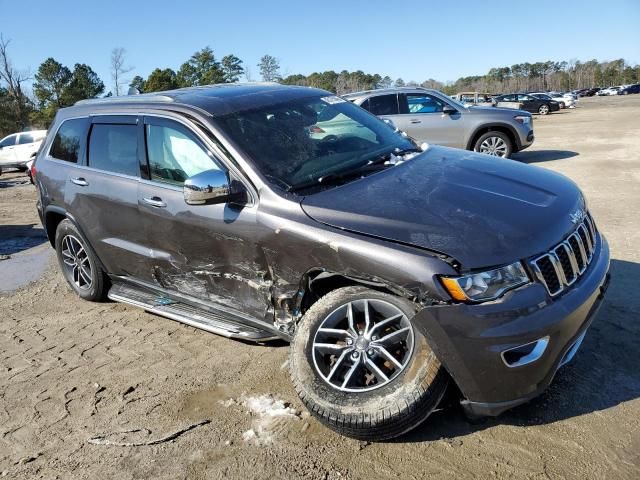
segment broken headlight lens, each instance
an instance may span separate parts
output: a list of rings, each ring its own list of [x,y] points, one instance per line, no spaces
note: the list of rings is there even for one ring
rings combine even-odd
[[[461,301],[483,301],[492,300],[497,298],[507,291],[530,282],[530,280],[520,261],[510,265],[482,272],[475,273],[457,277],[441,277],[442,283],[454,300]]]

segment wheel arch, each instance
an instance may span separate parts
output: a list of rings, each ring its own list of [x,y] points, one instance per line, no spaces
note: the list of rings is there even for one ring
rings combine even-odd
[[[276,301],[276,309],[290,309],[297,320],[318,300],[330,292],[339,288],[350,286],[361,286],[407,299],[415,303],[417,308],[425,303],[419,293],[380,279],[371,279],[352,275],[342,272],[336,272],[317,267],[310,269],[304,273],[300,281],[295,304],[288,306]]]

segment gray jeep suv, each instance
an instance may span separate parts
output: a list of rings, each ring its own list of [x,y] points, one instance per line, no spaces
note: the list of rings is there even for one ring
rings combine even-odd
[[[451,147],[466,149],[497,156],[509,158],[511,154],[529,147],[534,141],[533,127],[531,114],[525,111],[503,108],[475,106],[467,106],[436,90],[419,88],[404,88],[382,89],[346,94],[344,98],[366,109],[381,118],[391,120],[397,129],[405,132],[419,143],[426,142]]]
[[[609,248],[588,210],[582,194],[573,181],[545,169],[440,146],[419,147],[364,110],[323,90],[267,84],[232,84],[81,102],[58,112],[35,162],[34,178],[39,194],[38,210],[67,282],[80,297],[92,301],[111,299],[223,336],[258,342],[279,338],[291,342],[290,373],[300,398],[322,423],[352,437],[377,440],[395,437],[417,426],[435,409],[449,383],[456,384],[468,415],[494,415],[537,396],[549,385],[558,369],[573,357],[602,300],[608,278]]]

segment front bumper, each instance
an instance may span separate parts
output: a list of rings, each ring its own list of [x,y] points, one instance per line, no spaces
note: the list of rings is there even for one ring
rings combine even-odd
[[[534,132],[532,127],[527,127],[519,130],[518,133],[517,143],[516,147],[518,151],[524,150],[533,144],[535,138],[534,136]]]
[[[497,301],[473,305],[463,304],[436,306],[423,309],[414,318],[415,326],[424,333],[437,356],[451,375],[465,398],[462,406],[473,416],[497,415],[510,408],[530,400],[541,393],[550,385],[558,368],[572,357],[601,304],[608,284],[609,248],[604,236],[600,235],[593,259],[587,270],[574,285],[558,298],[552,299],[541,284],[533,283],[512,291]],[[548,336],[548,343],[542,355],[533,362],[517,367],[506,366],[501,354],[506,350],[542,339]]]

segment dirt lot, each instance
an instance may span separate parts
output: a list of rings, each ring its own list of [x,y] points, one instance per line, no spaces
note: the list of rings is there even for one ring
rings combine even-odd
[[[446,405],[417,430],[391,443],[367,444],[338,436],[306,416],[289,382],[286,366],[287,346],[258,346],[227,340],[121,304],[87,304],[72,294],[49,256],[35,210],[35,190],[19,174],[4,174],[0,180],[0,252],[13,258],[0,261],[0,277],[20,277],[16,263],[37,255],[50,263],[42,275],[27,261],[39,279],[15,292],[0,294],[0,474],[9,478],[290,478],[580,478],[640,478],[640,298],[637,287],[640,275],[640,96],[581,99],[579,108],[535,119],[536,141],[533,148],[517,155],[518,160],[562,172],[575,180],[586,193],[593,216],[611,243],[613,276],[608,297],[573,363],[562,370],[547,393],[537,400],[477,426],[467,423],[457,405]],[[260,413],[271,399],[283,400],[292,406],[273,418]],[[177,432],[172,441],[162,439]]]

